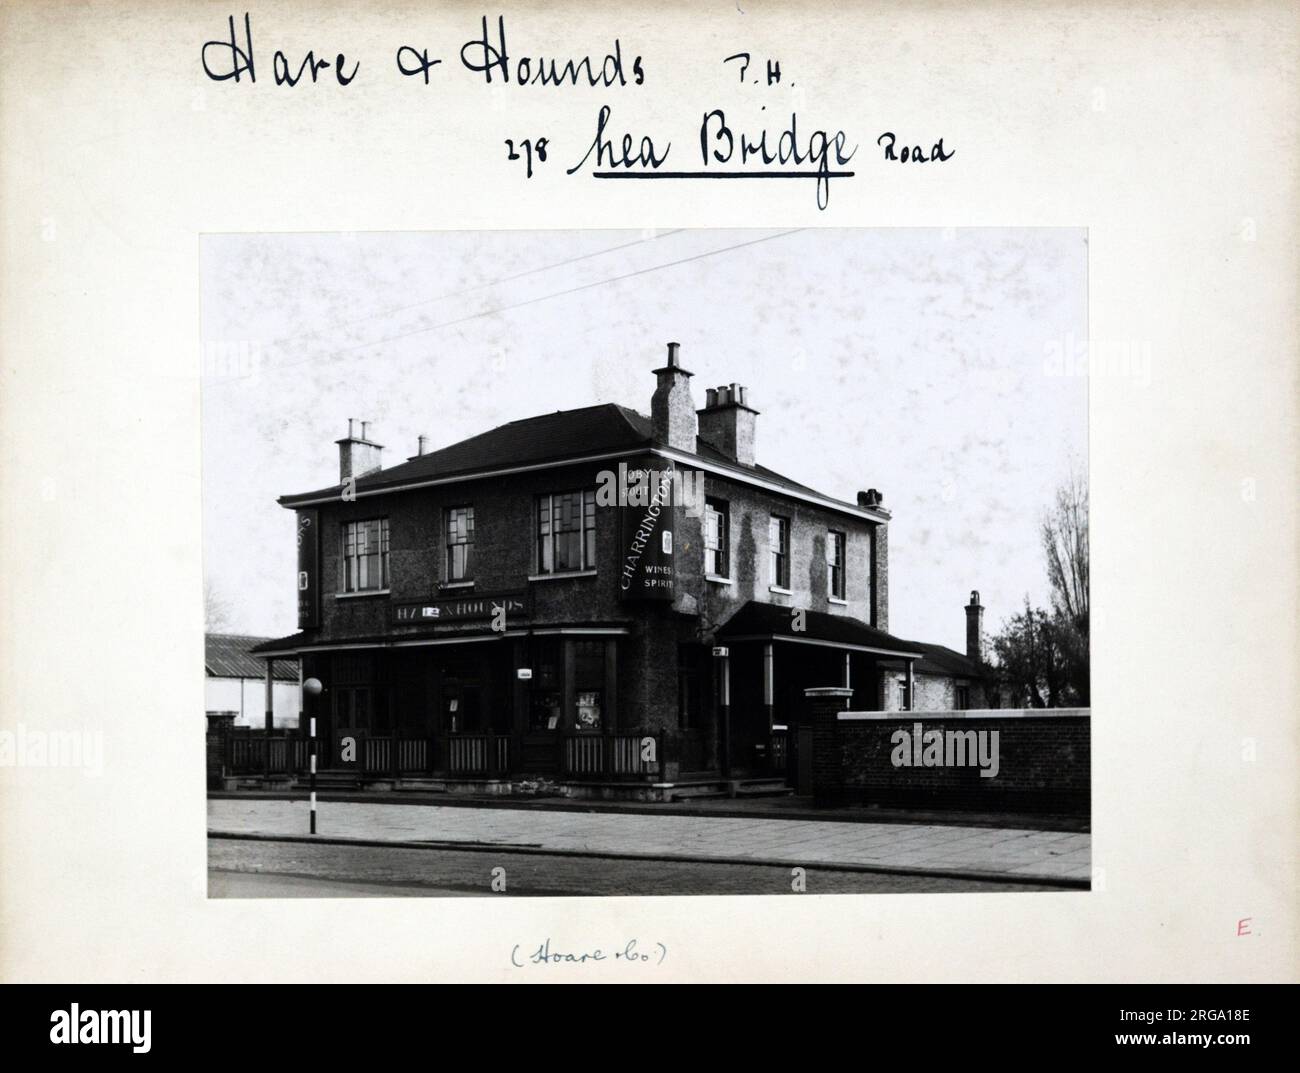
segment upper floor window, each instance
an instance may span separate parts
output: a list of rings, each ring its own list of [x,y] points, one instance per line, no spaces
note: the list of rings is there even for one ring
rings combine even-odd
[[[834,599],[846,600],[845,556],[846,544],[846,533],[838,531],[830,530],[827,535],[826,548],[827,572],[827,587],[829,596]]]
[[[595,489],[582,491],[538,496],[536,515],[536,559],[538,573],[559,573],[595,569]]]
[[[474,510],[472,506],[449,508],[446,512],[446,562],[445,581],[450,582],[462,582],[472,580],[474,568],[474,543],[475,539]]]
[[[970,689],[969,685],[957,685],[955,688],[955,706],[956,710],[970,710]]]
[[[386,590],[389,586],[389,526],[387,517],[369,520],[345,523],[342,528],[341,570],[340,591],[347,593]]]
[[[704,537],[705,561],[704,566],[706,575],[723,578],[729,577],[729,509],[725,500],[706,499],[704,515]]]
[[[771,586],[788,590],[790,583],[790,518],[772,514],[769,523],[769,546]]]

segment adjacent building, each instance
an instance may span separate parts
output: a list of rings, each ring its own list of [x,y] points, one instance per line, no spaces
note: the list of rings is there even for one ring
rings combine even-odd
[[[843,501],[792,480],[757,462],[757,411],[742,384],[708,387],[699,409],[676,343],[670,343],[646,414],[613,403],[528,417],[432,452],[422,436],[416,454],[387,469],[367,423],[353,423],[338,444],[339,481],[326,487],[284,496],[278,502],[297,514],[299,633],[256,647],[269,666],[290,659],[324,688],[305,698],[305,715],[316,718],[326,768],[352,761],[371,771],[476,782],[548,777],[592,792],[630,778],[678,789],[725,780],[783,779],[806,687],[848,684],[855,708],[982,707],[989,704],[980,646],[982,606],[972,593],[966,654],[902,639],[889,633],[889,513],[875,488]]]
[[[270,642],[270,638],[240,634],[208,633],[205,637],[205,707],[208,715],[223,716],[235,727],[264,728],[267,705],[266,682],[267,663],[250,652],[254,647]],[[274,728],[297,728],[299,719],[300,693],[296,661],[279,660],[274,666],[271,684],[271,704]]]

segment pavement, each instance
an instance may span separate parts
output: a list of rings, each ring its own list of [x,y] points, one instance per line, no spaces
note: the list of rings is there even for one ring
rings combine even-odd
[[[318,801],[374,802],[401,805],[441,805],[447,807],[586,812],[637,813],[657,816],[676,815],[723,816],[781,819],[805,819],[825,822],[930,823],[946,826],[973,826],[1038,830],[1089,831],[1089,817],[1072,814],[1019,813],[885,808],[875,805],[846,805],[833,808],[815,808],[810,797],[793,795],[692,798],[667,802],[606,801],[547,795],[485,795],[409,790],[391,791],[327,789],[318,793]],[[232,791],[210,790],[207,798],[307,800],[308,793],[301,789],[244,789]]]
[[[879,823],[743,816],[677,815],[339,801],[318,803],[316,836],[310,836],[307,802],[240,796],[208,800],[208,832],[216,836],[369,845],[443,845],[454,848],[505,849],[526,853],[650,860],[724,862],[937,875],[1088,888],[1090,880],[1090,835],[1085,832],[928,823]]]

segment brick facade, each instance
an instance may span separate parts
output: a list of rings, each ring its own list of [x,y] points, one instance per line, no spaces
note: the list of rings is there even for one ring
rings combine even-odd
[[[316,526],[298,526],[319,541],[315,567],[319,618],[277,650],[302,654],[304,675],[322,681],[325,693],[306,702],[305,716],[320,718],[324,738],[347,726],[382,735],[446,738],[467,733],[510,736],[509,765],[525,772],[554,763],[560,734],[656,734],[662,742],[666,778],[699,771],[762,770],[778,751],[777,731],[804,721],[804,688],[836,681],[855,690],[862,706],[896,707],[895,669],[924,659],[921,646],[889,636],[889,514],[875,489],[857,493],[857,503],[831,499],[753,463],[755,412],[740,385],[708,389],[705,410],[697,412],[675,343],[657,376],[651,418],[612,404],[526,419],[427,454],[325,490],[282,498],[284,506],[315,512]],[[673,581],[669,600],[648,589],[628,599],[629,509],[596,498],[591,561],[567,575],[543,572],[537,554],[539,497],[597,489],[622,468],[680,475],[678,488],[698,493],[674,505],[653,540],[664,540]],[[381,519],[387,533],[387,587],[377,591],[343,592],[343,535],[349,523]],[[467,579],[447,576],[447,511],[466,507],[473,510],[473,567]],[[704,500],[711,500],[726,518],[726,577],[705,576]],[[480,600],[485,608],[510,596],[523,602],[498,623],[453,617],[456,600]],[[773,576],[769,533],[774,515],[787,522],[786,576]],[[833,534],[843,539],[843,597],[830,592],[827,557]],[[364,424],[339,443],[344,471],[355,470],[353,451],[375,447]],[[952,706],[941,678],[918,677],[917,698]],[[817,636],[809,635],[800,614],[817,616]],[[399,621],[395,608],[415,607],[417,617]]]

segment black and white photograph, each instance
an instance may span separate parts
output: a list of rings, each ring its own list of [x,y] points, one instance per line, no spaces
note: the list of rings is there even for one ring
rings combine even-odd
[[[544,1046],[604,1055],[671,1046],[668,1018],[606,985],[865,985],[863,1026],[919,1035],[931,1059],[1041,1060],[1064,1040],[1079,1058],[1260,1047],[1290,1028],[1282,985],[1299,983],[1300,323],[1300,6],[1277,1],[832,4],[811,0],[685,4],[276,0],[276,4],[9,0],[0,5],[0,859],[0,982],[11,983],[5,1037],[37,1058],[126,1052],[182,1061],[200,1045],[291,1067],[392,1062],[410,1038],[436,1054],[448,1026],[487,1024],[490,1061],[535,1061]],[[836,1031],[823,1011],[812,1033],[785,1002],[782,1015],[712,1040],[725,1060],[781,1060]],[[505,1035],[471,984],[577,984],[583,992],[531,993]]]
[[[919,228],[204,235],[202,240],[203,506],[209,896],[220,898],[487,895],[596,895],[1083,891],[1091,886],[1087,373],[1094,362],[1137,382],[1150,377],[1149,352],[1087,347],[1087,230]]]

